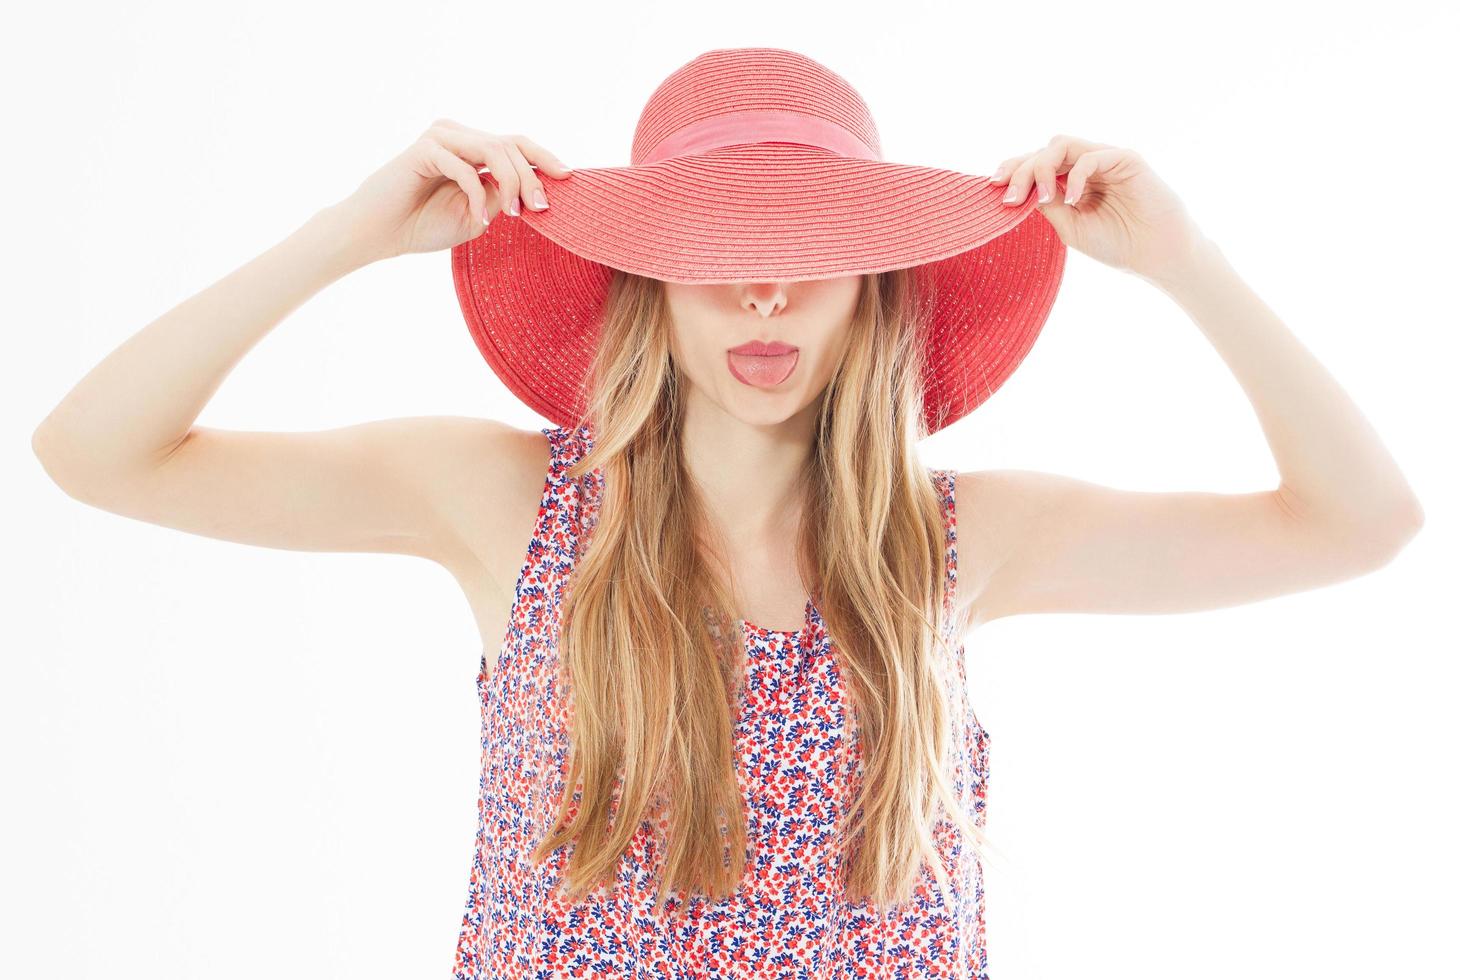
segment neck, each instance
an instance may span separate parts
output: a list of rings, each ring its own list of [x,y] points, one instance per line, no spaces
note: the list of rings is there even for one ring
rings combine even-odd
[[[712,519],[734,541],[775,541],[795,532],[804,504],[802,478],[810,457],[816,404],[784,421],[761,425],[748,423],[710,406],[700,410],[686,405],[682,437],[682,450],[686,466],[703,494]]]

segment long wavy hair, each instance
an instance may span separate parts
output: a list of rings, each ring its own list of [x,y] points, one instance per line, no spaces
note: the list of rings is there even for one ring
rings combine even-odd
[[[668,836],[655,911],[673,889],[695,889],[719,898],[734,891],[746,866],[746,830],[733,759],[733,729],[744,664],[732,611],[739,608],[706,509],[679,452],[683,382],[671,354],[671,319],[660,280],[614,271],[587,394],[594,444],[567,474],[574,480],[601,466],[604,497],[563,599],[558,655],[573,705],[567,784],[553,826],[530,856],[535,862],[576,841],[561,884],[575,903],[600,882],[611,882],[618,861],[644,818],[666,805]],[[945,768],[952,736],[943,606],[945,535],[940,496],[914,447],[928,433],[923,410],[923,318],[910,269],[864,275],[846,349],[820,399],[812,453],[801,477],[805,506],[797,549],[799,569],[834,644],[862,740],[862,786],[837,829],[845,894],[885,904],[909,900],[925,858],[946,898],[948,881],[932,837],[940,803],[981,857],[987,853],[985,835],[959,804]]]

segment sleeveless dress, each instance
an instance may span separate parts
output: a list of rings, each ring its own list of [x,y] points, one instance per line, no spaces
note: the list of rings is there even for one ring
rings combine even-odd
[[[477,681],[482,720],[479,816],[467,898],[455,954],[453,980],[547,980],[571,977],[646,980],[838,980],[858,977],[987,979],[983,875],[977,855],[946,816],[935,825],[934,837],[950,879],[953,907],[948,907],[925,860],[911,902],[885,906],[848,899],[839,889],[840,852],[832,830],[860,788],[860,741],[833,645],[812,600],[800,630],[773,630],[738,620],[747,647],[746,678],[734,734],[736,776],[744,797],[747,843],[755,849],[737,891],[721,901],[676,889],[656,916],[653,910],[663,838],[647,818],[618,864],[615,888],[601,884],[575,905],[554,890],[573,844],[560,847],[537,867],[527,857],[551,825],[566,779],[568,724],[560,689],[556,641],[560,603],[583,536],[594,527],[604,477],[600,468],[571,481],[564,471],[593,444],[589,421],[578,427],[543,427],[552,455],[530,545],[516,584],[510,622],[494,668],[489,671],[485,651]],[[948,671],[954,728],[949,772],[962,805],[977,826],[984,827],[989,738],[968,704],[961,642]],[[943,497],[946,532],[945,610],[951,610],[956,580],[954,470],[930,470]]]

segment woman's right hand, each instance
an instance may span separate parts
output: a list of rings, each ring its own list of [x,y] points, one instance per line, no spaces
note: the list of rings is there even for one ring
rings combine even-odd
[[[499,135],[468,127],[448,119],[437,119],[413,144],[370,176],[352,194],[332,207],[356,242],[372,254],[383,257],[449,248],[476,237],[498,213],[520,214],[517,202],[540,211],[535,195],[545,189],[531,165],[554,177],[565,177],[573,172],[551,153],[520,134]],[[495,185],[484,182],[477,169],[487,167]]]

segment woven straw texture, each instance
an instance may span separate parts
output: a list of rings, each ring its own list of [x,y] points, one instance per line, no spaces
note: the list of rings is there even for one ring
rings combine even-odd
[[[561,180],[538,170],[552,207],[494,220],[482,234],[452,249],[453,278],[463,313],[480,353],[512,393],[558,426],[572,424],[586,411],[586,375],[595,349],[602,306],[614,269],[680,283],[807,280],[914,267],[928,352],[924,414],[930,434],[971,412],[1003,384],[1027,354],[1049,314],[1063,273],[1066,248],[1030,197],[1018,206],[1002,203],[1004,188],[983,178],[947,169],[885,161],[874,122],[863,100],[842,77],[803,55],[773,47],[711,50],[676,70],[652,94],[636,126],[629,166],[578,169]]]

